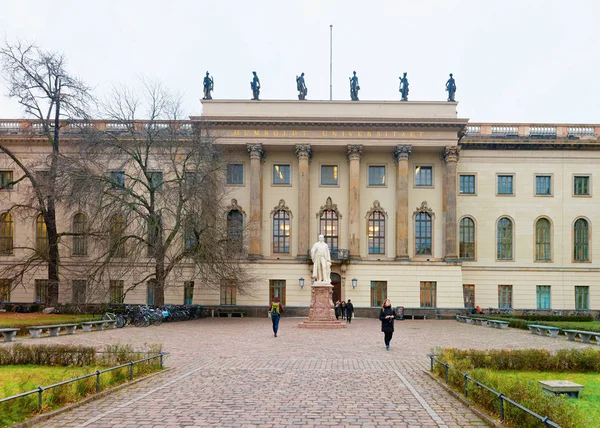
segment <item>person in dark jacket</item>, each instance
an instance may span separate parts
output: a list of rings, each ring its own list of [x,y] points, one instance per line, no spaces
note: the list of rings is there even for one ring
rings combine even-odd
[[[384,341],[386,346],[386,350],[390,350],[390,342],[391,342],[394,330],[394,323],[395,315],[393,310],[389,299],[385,299],[382,305],[382,308],[379,317],[382,323],[381,330],[384,334]]]
[[[273,301],[269,307],[269,311],[271,314],[271,318],[273,326],[274,337],[277,337],[278,328],[279,324],[280,317],[284,310],[284,308],[280,301],[279,297],[274,297]]]
[[[340,309],[342,320],[344,320],[346,315],[346,304],[343,300],[340,305]]]
[[[346,304],[346,317],[347,323],[351,323],[351,321],[353,314],[353,304],[352,304],[350,299],[349,298]]]

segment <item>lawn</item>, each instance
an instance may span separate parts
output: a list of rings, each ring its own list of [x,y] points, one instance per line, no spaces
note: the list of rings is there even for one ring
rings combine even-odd
[[[585,410],[592,417],[595,422],[595,426],[600,426],[600,373],[551,372],[508,371],[507,371],[491,371],[494,373],[502,376],[506,376],[514,378],[527,379],[533,381],[537,384],[538,380],[567,380],[586,386],[580,394],[579,400],[572,399],[573,404]]]
[[[21,328],[21,331],[17,334],[22,335],[28,334],[28,331],[24,327],[40,325],[48,325],[61,324],[78,323],[84,321],[97,320],[101,318],[101,315],[87,314],[79,314],[75,315],[63,314],[24,313],[18,313],[7,312],[3,313],[0,313],[0,328]]]
[[[9,366],[0,366],[0,399],[7,396],[6,391],[10,395],[34,389],[40,386],[45,386],[94,372],[98,367],[73,367],[24,365],[13,365]]]

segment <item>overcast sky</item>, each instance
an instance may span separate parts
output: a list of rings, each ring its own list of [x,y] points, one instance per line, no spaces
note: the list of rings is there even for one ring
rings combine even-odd
[[[183,96],[186,111],[191,115],[201,114],[202,78],[207,69],[215,78],[214,99],[251,99],[251,71],[256,70],[262,83],[261,99],[297,99],[295,76],[304,71],[310,100],[329,100],[329,24],[333,25],[333,99],[349,100],[349,78],[356,69],[361,89],[360,100],[399,100],[398,77],[407,71],[410,84],[409,101],[446,100],[444,85],[451,71],[456,79],[459,116],[479,122],[539,122],[600,123],[600,2],[596,0],[468,0],[426,0],[354,1],[350,0],[254,1],[201,0],[197,1],[107,0],[96,2],[76,0],[3,1],[0,10],[0,33],[10,41],[19,38],[34,42],[46,49],[62,52],[67,56],[69,70],[95,88],[95,94],[101,98],[115,84],[133,85],[140,76],[163,82],[165,86]],[[0,118],[22,117],[23,113],[14,100],[7,99],[4,83],[0,90]]]

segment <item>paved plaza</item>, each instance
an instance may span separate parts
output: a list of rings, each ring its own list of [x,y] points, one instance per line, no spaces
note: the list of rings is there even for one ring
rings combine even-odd
[[[512,329],[501,330],[464,324],[448,320],[409,320],[396,322],[396,330],[390,351],[385,350],[379,320],[357,318],[344,330],[314,330],[297,328],[300,318],[282,318],[278,337],[274,339],[269,318],[209,318],[145,328],[130,327],[100,332],[21,341],[28,344],[51,343],[101,346],[113,343],[130,343],[141,350],[146,344],[161,343],[170,354],[166,361],[168,371],[40,423],[45,427],[132,427],[255,426],[273,427],[298,426],[487,427],[486,423],[426,375],[430,360],[425,356],[433,347],[492,348],[542,348],[551,349],[592,346],[569,342],[564,337],[550,338],[532,335],[527,331]]]

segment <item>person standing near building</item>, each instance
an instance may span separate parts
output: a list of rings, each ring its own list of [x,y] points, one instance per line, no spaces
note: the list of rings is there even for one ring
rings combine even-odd
[[[341,307],[340,304],[340,300],[336,301],[334,308],[336,319],[337,320],[339,319]]]
[[[284,310],[284,308],[280,301],[279,297],[274,297],[273,301],[270,306],[269,310],[271,317],[273,327],[274,337],[277,337],[279,323],[281,315]]]
[[[343,300],[340,305],[340,309],[342,320],[344,320],[346,315],[346,304]]]
[[[350,299],[348,299],[348,301],[346,304],[346,317],[347,323],[351,323],[351,322],[353,315],[353,304],[352,304]]]
[[[395,315],[393,310],[389,299],[385,299],[382,305],[379,317],[382,323],[381,330],[384,334],[384,340],[386,348],[389,351],[392,338],[394,330],[394,323]]]

